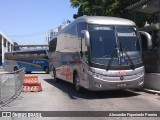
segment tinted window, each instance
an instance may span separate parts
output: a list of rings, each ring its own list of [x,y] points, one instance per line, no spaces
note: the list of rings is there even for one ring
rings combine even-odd
[[[49,47],[49,51],[51,52],[55,52],[57,44],[57,38],[54,38],[51,42],[50,40]]]
[[[87,23],[81,22],[77,24],[77,29],[78,37],[81,38],[83,37],[83,34],[80,32],[83,30],[87,30]]]
[[[112,53],[114,48],[115,48],[115,43],[116,39],[115,34],[115,29],[114,27],[106,26],[100,26],[93,25],[89,26],[90,33],[91,45],[91,56],[94,58],[109,57],[110,57]]]
[[[128,27],[117,27],[117,33],[118,39],[121,45],[121,47],[127,51],[140,51],[140,45],[139,40],[137,36],[136,28],[130,27],[132,28]]]
[[[76,34],[76,29],[75,25],[73,25],[67,29],[64,33],[65,33],[75,36]]]
[[[32,51],[20,52],[6,53],[5,55],[5,59],[11,60],[22,59],[34,59],[41,58],[48,59],[48,54],[47,56],[46,50],[42,50],[38,51]]]

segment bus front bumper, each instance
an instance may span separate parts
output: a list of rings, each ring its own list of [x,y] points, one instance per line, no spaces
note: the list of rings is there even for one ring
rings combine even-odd
[[[123,80],[122,81],[120,77],[109,77],[108,81],[107,79],[103,79],[98,77],[93,76],[89,76],[90,83],[89,86],[89,90],[94,91],[110,90],[125,89],[135,88],[139,89],[143,88],[144,84],[144,75],[138,76],[135,75],[133,76],[126,77],[125,75]]]

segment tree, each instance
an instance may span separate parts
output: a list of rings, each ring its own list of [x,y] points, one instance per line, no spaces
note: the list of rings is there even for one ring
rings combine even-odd
[[[95,16],[95,15],[98,16],[113,16],[122,17],[126,17],[126,11],[125,9],[129,6],[139,1],[140,0],[129,0],[129,3],[128,0],[70,0],[71,4],[72,7],[77,8],[78,8],[78,10],[77,14],[74,14],[73,17],[76,18],[80,16],[86,15]]]

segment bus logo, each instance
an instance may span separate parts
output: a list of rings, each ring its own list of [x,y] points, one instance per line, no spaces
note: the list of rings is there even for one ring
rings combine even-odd
[[[118,71],[118,75],[126,75],[126,71]]]

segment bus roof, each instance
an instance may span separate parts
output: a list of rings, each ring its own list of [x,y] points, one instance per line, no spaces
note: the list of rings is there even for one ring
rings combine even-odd
[[[112,25],[116,25],[131,26],[135,26],[135,23],[132,21],[127,19],[115,17],[103,16],[83,16],[78,18],[73,22],[86,22],[92,24],[97,24]]]
[[[85,22],[89,24],[93,24],[106,25],[112,25],[127,26],[136,26],[136,24],[132,21],[127,19],[115,17],[105,16],[81,16],[83,17],[79,17],[72,22],[66,27],[59,32],[58,32],[57,36],[58,35],[62,32],[64,31],[71,26],[77,23],[81,22]],[[53,39],[55,37],[54,35]]]
[[[81,16],[83,17],[79,17],[72,22],[67,26],[65,28],[58,32],[58,34],[51,39],[51,41],[57,36],[67,29],[71,26],[77,23],[81,22],[85,22],[89,24],[93,24],[106,25],[122,26],[136,26],[136,24],[132,21],[127,19],[115,17],[105,16]]]

